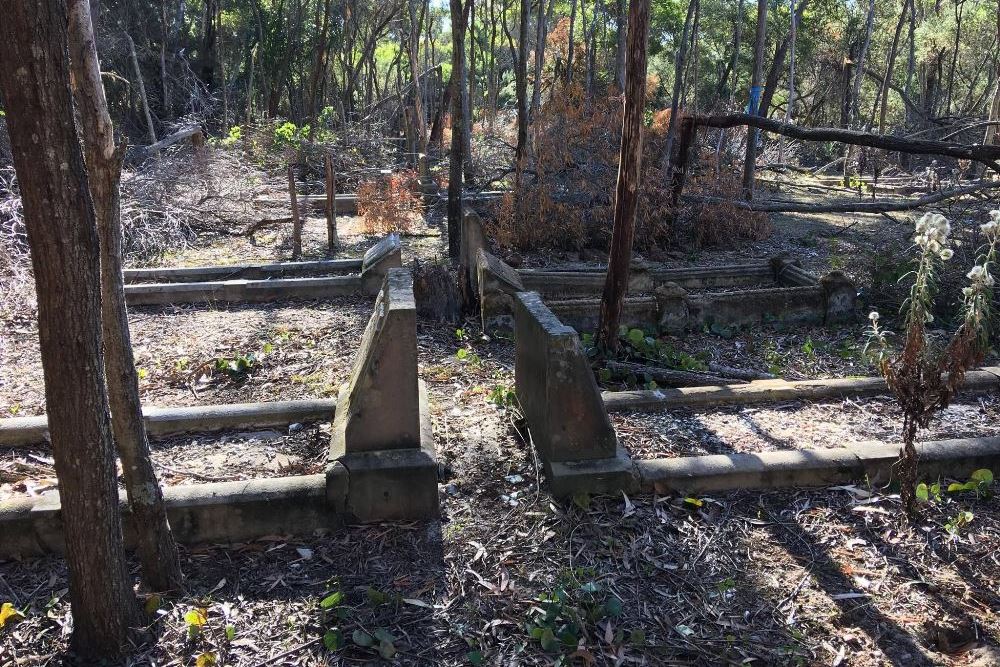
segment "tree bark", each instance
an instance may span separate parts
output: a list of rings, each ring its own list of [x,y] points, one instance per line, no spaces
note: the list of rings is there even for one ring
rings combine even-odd
[[[215,85],[214,77],[216,61],[216,27],[215,23],[216,9],[218,0],[204,0],[203,30],[200,56],[201,64],[201,78],[204,84],[210,89],[214,89]]]
[[[140,98],[147,126],[148,134],[151,144],[156,143],[157,138],[143,79],[133,40],[128,32],[124,32],[129,48],[130,59],[134,74],[136,78],[136,83],[140,94]]]
[[[617,84],[620,90],[624,90],[625,80],[625,63],[626,41],[627,32],[626,25],[626,0],[615,0],[617,11],[617,26],[615,60],[615,75]]]
[[[463,204],[463,186],[464,118],[464,96],[461,90],[453,89],[451,93],[452,125],[451,148],[449,158],[449,179],[447,213],[448,217],[448,238],[449,256],[456,260],[461,254],[461,219]],[[465,63],[464,48],[467,13],[469,6],[468,0],[464,3],[460,0],[450,0],[453,51],[452,56],[452,87],[460,87]]]
[[[664,153],[662,160],[664,170],[669,170],[672,159],[673,146],[676,124],[675,120],[679,109],[683,78],[686,61],[688,41],[688,36],[691,26],[693,16],[697,8],[698,0],[689,0],[685,19],[680,40],[675,56],[675,63],[674,82],[671,102],[670,115]]]
[[[530,0],[520,0],[519,7],[519,24],[517,57],[515,81],[517,104],[517,141],[515,149],[515,166],[520,171],[523,167],[527,144],[528,107],[527,94],[527,59],[528,21],[530,13]]]
[[[103,374],[99,246],[94,209],[75,123],[67,57],[67,18],[65,1],[53,0],[27,0],[6,5],[0,28],[0,94],[4,99],[13,157],[21,192],[37,292],[39,337],[52,450],[60,486],[61,515],[74,625],[71,646],[83,659],[115,659],[125,652],[128,629],[139,622],[139,610],[125,560],[108,399]]]
[[[773,97],[777,90],[784,65],[792,46],[792,27],[777,48],[770,68],[767,75],[760,100],[759,114],[763,116],[768,116],[772,103]],[[808,4],[809,0],[797,0],[795,12],[795,24],[800,23]]]
[[[766,41],[767,0],[758,0],[757,22],[754,58],[754,66],[750,97],[749,114],[757,116],[760,112],[759,97],[763,71],[764,50]],[[757,145],[758,133],[748,129],[742,183],[743,198],[747,201],[752,201],[754,189],[754,173],[757,154]]]
[[[880,86],[872,116],[867,129],[870,130],[874,124],[875,109],[878,109],[878,134],[884,133],[887,108],[889,85],[894,72],[895,61],[897,56],[899,42],[911,0],[903,0],[901,12],[890,47],[887,60],[886,73]]]
[[[620,159],[615,196],[613,229],[608,269],[601,303],[597,342],[599,347],[612,353],[618,348],[618,330],[624,298],[627,288],[635,229],[635,221],[641,177],[642,133],[646,86],[648,24],[649,20],[649,0],[631,0],[629,11],[626,79]]]
[[[130,509],[135,523],[137,548],[146,582],[153,591],[179,591],[183,581],[177,549],[168,522],[161,489],[156,478],[142,415],[138,382],[131,342],[124,288],[122,258],[122,232],[120,214],[120,178],[124,147],[115,145],[114,132],[105,97],[88,0],[69,0],[68,38],[75,97],[81,123],[81,130],[100,243],[102,314],[105,370],[114,437],[121,460]]]
[[[570,19],[568,35],[567,67],[566,76],[566,84],[572,83],[573,77],[574,55],[575,26],[576,20],[577,0],[570,0],[571,7],[570,14]]]
[[[536,39],[534,65],[534,76],[532,102],[528,119],[535,119],[540,108],[542,79],[547,31],[547,26],[545,14],[545,0],[537,0],[538,5],[536,15]]]

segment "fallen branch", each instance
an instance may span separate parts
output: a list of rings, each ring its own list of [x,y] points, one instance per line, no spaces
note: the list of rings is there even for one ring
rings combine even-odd
[[[268,226],[292,223],[293,219],[290,217],[285,217],[281,218],[268,218],[262,219],[248,226],[241,234],[245,236],[252,236],[263,228]]]
[[[897,152],[916,154],[931,154],[982,162],[1000,173],[1000,145],[973,145],[931,140],[919,140],[838,128],[808,128],[763,117],[742,113],[715,116],[695,115],[691,117],[696,125],[709,127],[724,128],[746,125],[792,138],[809,141],[831,141]]]
[[[730,205],[738,209],[771,213],[873,213],[877,214],[911,210],[982,191],[1000,189],[1000,181],[992,181],[927,195],[910,201],[880,202],[854,202],[827,204],[805,204],[793,202],[747,202],[711,196],[683,195],[682,199],[693,203]]]
[[[631,374],[648,377],[660,385],[668,387],[679,387],[732,384],[732,379],[705,373],[669,369],[630,362],[606,361],[606,368],[613,373],[619,375],[627,375]]]
[[[201,128],[198,126],[189,126],[178,131],[168,136],[153,144],[137,149],[146,155],[151,155],[185,139],[192,138],[192,143],[199,146],[199,139],[193,138],[196,135],[202,135],[200,142],[204,141]]]

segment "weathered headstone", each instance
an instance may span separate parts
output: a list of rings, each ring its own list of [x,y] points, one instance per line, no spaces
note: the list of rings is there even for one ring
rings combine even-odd
[[[363,291],[368,294],[376,294],[381,287],[389,270],[402,267],[401,244],[398,234],[390,234],[368,249],[363,256],[361,272]]]
[[[517,271],[494,255],[481,248],[477,252],[477,272],[483,331],[511,332],[514,328],[514,319],[513,315],[515,295],[524,291],[524,286]]]
[[[365,330],[350,378],[339,393],[331,437],[330,464],[327,474],[330,499],[341,511],[361,521],[425,517],[437,514],[437,474],[426,393],[417,375],[416,313],[412,277],[407,270],[390,268],[375,303],[374,312]]]

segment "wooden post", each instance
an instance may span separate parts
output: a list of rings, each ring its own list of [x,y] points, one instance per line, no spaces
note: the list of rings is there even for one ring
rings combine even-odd
[[[336,217],[336,182],[332,158],[328,153],[325,157],[325,180],[326,202],[327,231],[328,235],[328,248],[331,252],[339,246]]]
[[[295,181],[295,164],[290,164],[288,168],[288,183],[290,199],[293,228],[293,240],[292,259],[295,260],[300,258],[302,250],[301,245],[302,225],[299,213]]]
[[[752,80],[748,113],[753,116],[759,115],[760,110],[761,86],[763,75],[764,52],[766,41],[767,0],[758,0],[757,25],[753,76]],[[742,187],[742,193],[745,200],[751,201],[753,197],[754,185],[754,172],[757,153],[757,144],[758,132],[748,128]]]
[[[600,317],[597,343],[600,348],[613,352],[617,349],[618,339],[617,332],[628,281],[635,229],[635,220],[641,172],[642,142],[642,126],[646,88],[647,42],[649,14],[649,0],[632,0],[629,7],[623,123],[619,166],[615,197],[613,233],[607,275],[600,310]]]

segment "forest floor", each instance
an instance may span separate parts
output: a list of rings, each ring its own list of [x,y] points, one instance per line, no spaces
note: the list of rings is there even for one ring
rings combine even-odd
[[[924,507],[918,520],[907,524],[892,489],[858,487],[714,494],[710,497],[578,497],[572,502],[553,500],[512,410],[490,400],[493,388],[513,385],[513,347],[508,340],[482,337],[471,319],[458,337],[454,329],[421,320],[418,325],[420,375],[428,382],[440,468],[441,521],[351,527],[335,534],[292,538],[278,535],[245,544],[181,549],[188,590],[177,599],[151,601],[159,616],[136,653],[135,664],[190,665],[209,654],[222,666],[337,664],[474,665],[578,664],[1000,665],[1000,498],[955,493]],[[148,405],[190,405],[332,396],[349,371],[357,341],[370,313],[370,299],[349,299],[218,308],[145,308],[130,313],[143,399]],[[888,399],[865,399],[612,416],[624,442],[637,457],[830,445],[847,440],[896,440],[899,414]],[[154,443],[154,460],[165,485],[317,472],[325,460],[329,424],[316,422],[285,430],[170,438]],[[869,375],[858,328],[744,329],[727,338],[697,332],[674,342],[692,354],[707,351],[718,361],[795,378]],[[0,563],[0,600],[25,611],[25,619],[0,627],[0,665],[60,664],[71,628],[65,566],[59,557]],[[878,216],[832,219],[775,216],[775,236],[757,247],[688,252],[693,263],[743,261],[794,248],[812,270],[842,267],[860,277],[880,235],[907,236],[909,230]],[[5,324],[7,343],[0,348],[0,416],[39,414],[45,409],[36,327],[24,320]],[[56,481],[47,449],[0,449],[0,498],[54,492]],[[222,237],[171,255],[170,265],[287,259],[287,234],[280,230],[251,244]],[[966,395],[934,423],[926,438],[996,435],[1000,397]],[[422,235],[404,239],[404,261],[434,258],[441,250],[440,217]],[[215,371],[215,361],[253,354],[250,370],[235,376]],[[321,219],[306,225],[306,256],[318,256],[325,241]],[[183,616],[193,609],[207,609],[207,623],[193,633]],[[358,256],[370,240],[348,236],[346,255]],[[319,603],[336,591],[345,597],[330,610]],[[335,651],[324,645],[324,636],[343,643]]]

